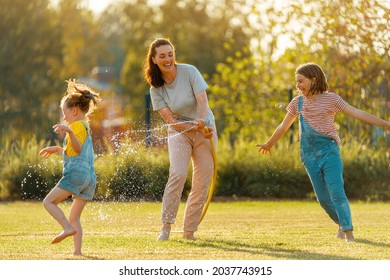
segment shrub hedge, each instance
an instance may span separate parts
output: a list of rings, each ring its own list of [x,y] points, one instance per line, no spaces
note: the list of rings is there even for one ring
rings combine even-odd
[[[299,159],[299,144],[290,145],[282,141],[274,147],[272,156],[264,156],[258,152],[254,142],[249,143],[243,140],[236,141],[233,149],[228,142],[222,138],[219,142],[217,154],[218,160],[218,173],[215,196],[229,197],[234,196],[261,199],[315,199],[309,179]],[[166,147],[158,147],[145,148],[142,143],[124,143],[118,152],[110,151],[105,154],[96,156],[95,166],[98,179],[98,184],[95,199],[110,200],[160,200],[168,177],[169,167],[169,161]],[[3,141],[0,153],[3,160],[0,166],[0,199],[42,199],[55,185],[62,173],[61,156],[53,156],[48,159],[43,159],[38,156],[39,150],[44,147],[45,143],[31,139],[18,142]],[[390,200],[390,177],[389,173],[390,153],[386,148],[376,148],[356,143],[348,143],[341,148],[344,165],[345,188],[349,199],[384,201]],[[185,187],[184,197],[189,194],[192,171],[189,167],[189,174]]]

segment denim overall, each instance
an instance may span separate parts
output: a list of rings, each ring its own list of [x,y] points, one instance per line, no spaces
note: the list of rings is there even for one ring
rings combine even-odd
[[[342,231],[353,230],[351,214],[349,203],[344,190],[344,183],[342,174],[343,170],[343,166],[340,155],[340,150],[336,141],[330,137],[317,131],[306,123],[301,113],[304,98],[300,95],[298,103],[298,110],[300,117],[300,129],[301,133],[300,142],[301,147],[300,152],[301,159],[309,176],[319,203],[326,212],[335,223],[340,225]]]
[[[62,189],[72,192],[74,196],[86,200],[92,200],[93,196],[95,192],[96,184],[96,177],[94,167],[94,153],[92,143],[91,131],[86,123],[82,122],[85,127],[87,131],[87,137],[85,141],[80,152],[77,156],[67,157],[64,151],[63,158],[63,176],[58,183],[58,186]],[[64,140],[64,146],[66,146],[66,137]]]

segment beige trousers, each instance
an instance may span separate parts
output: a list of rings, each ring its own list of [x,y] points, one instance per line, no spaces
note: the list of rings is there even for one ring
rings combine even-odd
[[[210,140],[205,138],[200,132],[189,132],[179,133],[172,129],[168,129],[168,147],[170,162],[169,176],[168,181],[165,187],[162,203],[162,222],[174,224],[175,222],[185,182],[187,177],[190,161],[192,158],[193,171],[191,191],[187,200],[184,218],[184,231],[197,231],[199,222],[208,193],[208,189],[212,176],[214,164],[211,147]],[[214,125],[213,141],[216,150],[218,140],[215,126]]]

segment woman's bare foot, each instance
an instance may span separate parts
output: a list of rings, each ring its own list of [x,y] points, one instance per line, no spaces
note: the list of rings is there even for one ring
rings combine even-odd
[[[66,238],[75,234],[76,234],[76,230],[72,228],[72,229],[62,231],[61,233],[54,238],[51,242],[51,244],[55,244],[60,242]]]
[[[190,240],[196,240],[196,236],[195,238],[194,233],[193,231],[184,231],[183,236],[183,238]]]

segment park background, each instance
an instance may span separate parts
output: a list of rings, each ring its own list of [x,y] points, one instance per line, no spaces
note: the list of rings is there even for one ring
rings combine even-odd
[[[177,62],[194,64],[204,76],[210,87],[207,91],[211,108],[215,114],[219,136],[218,155],[218,174],[214,199],[315,200],[309,180],[299,159],[298,122],[275,147],[271,158],[258,154],[255,144],[265,142],[286,114],[285,108],[295,93],[295,69],[299,64],[311,61],[320,64],[327,75],[330,88],[350,104],[385,119],[389,119],[390,64],[389,1],[366,0],[298,1],[216,0],[114,1],[98,13],[89,9],[93,1],[71,0],[62,1],[36,0],[0,0],[0,158],[0,200],[41,200],[62,176],[61,158],[55,156],[45,161],[38,157],[38,151],[48,144],[61,145],[61,140],[53,133],[52,126],[61,120],[59,102],[66,89],[66,80],[76,78],[100,92],[104,102],[91,118],[95,145],[98,182],[96,200],[109,201],[160,201],[168,173],[169,163],[166,146],[166,128],[156,113],[151,112],[148,103],[148,84],[143,80],[142,66],[150,42],[157,37],[169,37],[176,47]],[[389,151],[390,141],[384,130],[355,120],[340,113],[336,119],[336,125],[342,140],[342,155],[344,162],[345,189],[350,200],[367,201],[386,201],[390,199]],[[188,195],[191,178],[190,169],[184,197]]]

